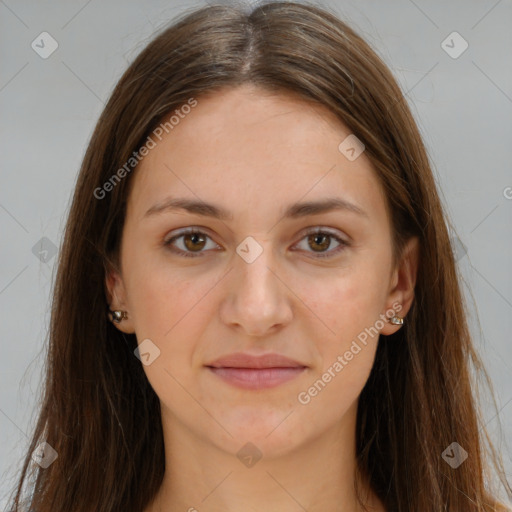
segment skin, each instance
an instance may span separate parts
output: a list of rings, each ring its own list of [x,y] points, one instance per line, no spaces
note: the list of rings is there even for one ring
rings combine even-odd
[[[351,162],[337,148],[351,131],[322,106],[311,106],[290,95],[273,95],[247,85],[198,98],[198,105],[152,148],[133,176],[121,246],[120,267],[107,274],[106,285],[111,308],[126,310],[129,318],[116,325],[124,333],[136,333],[139,344],[149,337],[161,354],[143,369],[161,402],[167,468],[160,491],[145,512],[263,510],[270,512],[360,511],[354,491],[356,417],[358,397],[365,384],[374,360],[378,335],[369,338],[366,345],[306,405],[298,402],[298,394],[308,390],[366,328],[370,327],[395,304],[399,304],[401,316],[405,317],[413,300],[418,260],[418,240],[411,239],[398,266],[392,267],[391,225],[384,192],[365,152]],[[302,374],[276,387],[263,390],[243,390],[226,383],[204,366],[219,357],[238,351],[256,354],[277,352],[308,366]],[[232,212],[233,220],[222,220],[177,209],[144,217],[146,210],[171,196],[211,202]],[[286,207],[298,201],[315,201],[335,196],[352,202],[366,212],[366,217],[344,209],[292,219],[282,218]],[[188,258],[172,252],[164,242],[188,226],[196,227],[207,239],[178,238],[173,247],[200,256]],[[250,235],[264,251],[250,264],[235,250]],[[236,454],[249,441],[263,454],[253,467],[245,467]],[[325,228],[335,236],[317,241],[308,239],[308,228]],[[367,487],[367,510],[385,511],[373,493]],[[389,336],[401,327],[384,321],[378,331]],[[349,243],[339,253],[335,235]]]

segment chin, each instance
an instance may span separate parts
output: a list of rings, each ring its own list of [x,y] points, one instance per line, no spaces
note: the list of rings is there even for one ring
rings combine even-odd
[[[225,418],[222,424],[233,437],[228,435],[224,436],[222,448],[235,454],[249,442],[263,453],[265,457],[278,457],[292,451],[305,442],[307,435],[303,428],[299,428],[292,419],[295,413],[290,414],[290,411],[275,411],[271,413],[252,409],[251,411],[245,410],[232,413],[229,418]]]

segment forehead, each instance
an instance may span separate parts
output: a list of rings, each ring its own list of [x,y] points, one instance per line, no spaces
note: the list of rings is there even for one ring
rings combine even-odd
[[[385,202],[382,189],[369,160],[364,153],[352,162],[339,150],[340,143],[350,135],[350,130],[324,107],[304,102],[294,96],[271,94],[251,86],[243,86],[197,98],[197,105],[173,120],[172,128],[168,128],[141,162],[135,173],[129,207],[140,215],[155,202],[173,194],[203,200],[222,199],[229,205],[273,210],[302,198],[310,200],[335,194],[353,202],[375,209],[375,214],[382,215]]]

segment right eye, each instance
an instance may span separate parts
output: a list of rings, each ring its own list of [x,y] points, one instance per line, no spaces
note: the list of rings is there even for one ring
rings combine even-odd
[[[166,240],[163,244],[166,246],[174,253],[184,257],[195,257],[202,256],[203,250],[207,244],[208,239],[214,244],[214,249],[219,247],[209,236],[195,228],[188,228]]]

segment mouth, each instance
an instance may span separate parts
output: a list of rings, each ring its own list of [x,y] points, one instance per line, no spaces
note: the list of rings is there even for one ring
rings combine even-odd
[[[211,372],[232,385],[246,389],[265,389],[274,387],[284,383],[300,375],[307,367],[266,368],[240,368],[218,367],[207,367]]]
[[[253,356],[249,354],[237,353],[220,359],[206,366],[209,371],[226,382],[239,388],[255,390],[275,387],[293,379],[302,374],[307,368],[307,366],[278,354],[268,354],[261,356]]]

